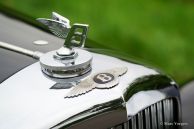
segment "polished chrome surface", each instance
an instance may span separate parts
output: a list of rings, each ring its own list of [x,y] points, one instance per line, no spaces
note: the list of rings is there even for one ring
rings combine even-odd
[[[168,98],[153,104],[139,112],[135,115],[130,118],[127,122],[116,125],[110,128],[111,129],[178,129],[181,128],[174,123],[181,122],[177,120],[178,113],[179,115],[177,108],[178,108],[176,104],[177,102],[177,100],[173,98]],[[125,126],[128,125],[127,127]]]
[[[66,18],[60,15],[55,12],[53,12],[52,15],[52,19],[40,18],[36,19],[40,22],[49,28],[50,31],[57,36],[62,38],[66,39],[64,45],[64,47],[70,48],[75,47],[84,47],[84,44],[87,37],[87,33],[88,29],[89,26],[87,24],[83,24],[77,23],[73,24],[71,28],[70,23],[70,21]]]
[[[56,54],[63,57],[64,56],[65,57],[71,55],[75,53],[75,51],[65,47],[62,47],[56,51]]]
[[[51,32],[57,36],[62,38],[66,38],[69,31],[71,27],[70,25],[70,21],[66,18],[60,15],[55,12],[53,12],[52,15],[52,19],[40,18],[36,19],[40,22],[47,26]]]
[[[113,57],[92,53],[93,59],[91,75],[107,70],[107,68],[113,69],[116,67],[127,67],[128,71],[121,77],[118,85],[114,88],[102,90],[100,89],[93,90],[93,91],[75,98],[63,99],[75,87],[59,90],[51,89],[57,82],[54,80],[49,79],[41,72],[39,63],[36,63],[20,71],[2,83],[0,87],[0,128],[9,129],[15,128],[24,129],[30,129],[58,128],[62,127],[69,128],[76,128],[76,126],[82,127],[84,126],[90,127],[89,122],[83,123],[92,117],[94,121],[100,120],[105,117],[101,117],[108,113],[114,123],[121,123],[129,119],[143,109],[153,104],[170,96],[178,99],[178,90],[175,85],[174,81],[165,76],[161,75],[156,71],[143,66],[123,61]],[[105,122],[103,127],[112,127],[113,123]],[[98,129],[103,124],[97,124],[92,129]],[[89,76],[80,80],[83,81],[91,76]],[[117,115],[122,114],[121,117]],[[31,123],[37,123],[32,125]],[[84,125],[81,126],[82,122]],[[17,120],[14,118],[17,117]]]
[[[73,64],[75,60],[78,56],[78,52],[75,52],[75,50],[70,48],[62,47],[61,48],[57,50],[55,54],[53,54],[53,58],[65,64]]]
[[[136,113],[140,111],[146,107],[168,97],[174,97],[178,100],[180,100],[179,92],[177,86],[175,82],[166,76],[164,75],[151,75],[149,76],[144,76],[136,79],[130,87],[127,88],[124,93],[124,98],[126,102],[126,106],[128,113],[127,111],[128,116],[132,116]],[[135,102],[137,101],[141,102],[139,103]]]
[[[22,54],[29,56],[33,58],[38,59],[43,55],[43,53],[38,51],[33,51],[19,47],[20,46],[17,46],[7,43],[0,41],[0,47],[6,49],[16,52]]]
[[[91,71],[92,67],[91,68],[92,57],[90,53],[85,50],[77,49],[84,47],[85,41],[87,36],[88,26],[89,25],[83,24],[73,24],[72,28],[71,26],[70,28],[69,20],[64,17],[63,17],[56,13],[53,13],[53,15],[52,19],[48,19],[42,18],[36,19],[45,25],[56,35],[65,39],[65,41],[64,45],[60,49],[50,52],[47,53],[40,58],[40,62],[42,71],[48,76],[52,77],[53,78],[61,78],[65,79],[69,78],[73,78],[84,75],[90,71]],[[81,80],[76,80],[79,81]]]
[[[128,72],[121,77],[119,83],[116,87],[109,89],[102,90],[98,89],[81,96],[69,99],[63,99],[73,88],[56,90],[54,89],[49,89],[57,83],[56,81],[49,79],[40,71],[41,67],[38,62],[30,66],[25,68],[19,72],[12,76],[1,84],[0,89],[0,103],[1,101],[0,110],[0,128],[9,129],[15,128],[22,129],[31,129],[57,128],[65,126],[66,127],[70,127],[74,125],[73,123],[79,123],[91,117],[96,118],[100,117],[100,114],[109,113],[111,117],[115,113],[114,123],[120,123],[123,121],[128,121],[127,112],[123,95],[124,91],[131,86],[137,78],[146,76],[147,75],[157,75],[158,73],[153,70],[140,65],[129,63],[116,58],[99,54],[92,53],[93,59],[91,75],[107,70],[107,68],[112,69],[116,67],[127,67]],[[104,127],[111,127],[113,123],[109,123]],[[122,114],[119,118],[118,116],[122,111]],[[83,81],[89,77],[80,80]],[[119,112],[116,116],[115,112]],[[99,129],[97,125],[96,128]],[[153,98],[157,96],[151,97]]]
[[[156,104],[157,110],[156,114],[157,112],[157,124],[158,126],[159,124],[158,129],[163,129],[164,125],[163,127],[163,124],[160,123],[163,122],[163,112],[164,108],[165,106],[166,108],[165,104],[163,108],[163,106],[162,101],[161,101]],[[174,108],[177,108],[175,105]],[[169,100],[172,101],[174,100]],[[173,108],[172,110],[174,110]],[[172,108],[172,107],[171,106],[171,108]],[[165,110],[166,110],[166,109],[165,108]],[[150,126],[150,123],[149,124]]]
[[[145,122],[147,123],[146,126],[147,129],[151,129],[151,125],[150,121],[151,123],[150,118],[150,110],[151,109],[147,108],[143,111],[145,111]]]
[[[119,76],[120,76],[124,75],[127,71],[127,67],[117,67],[119,68],[115,68],[100,72],[101,73],[96,73],[88,78],[81,82],[70,91],[65,97],[65,98],[69,98],[78,97],[81,95],[83,95],[95,89],[109,89],[114,87],[119,84]]]
[[[75,49],[75,52],[79,54],[78,55],[73,61],[68,59],[59,60],[55,58],[53,58],[53,55],[55,55],[56,51],[52,51],[45,54],[40,58],[40,62],[43,72],[49,76],[57,78],[71,78],[75,77],[80,76],[87,73],[87,72],[91,71],[91,69],[92,55],[88,52],[84,50],[79,49]]]
[[[171,98],[177,100],[177,117],[179,122],[181,113],[179,92],[176,84],[172,79],[152,69],[136,64],[125,61],[112,57],[91,52],[73,47],[83,47],[86,38],[88,26],[81,24],[74,24],[78,29],[78,30],[73,27],[70,30],[69,21],[57,14],[54,14],[53,19],[40,19],[52,29],[55,33],[63,36],[67,38],[63,47],[66,47],[65,51],[58,50],[52,51],[40,56],[40,62],[35,63],[23,69],[0,84],[0,128],[5,129],[56,129],[60,128],[71,129],[105,129],[113,127],[115,125],[131,120],[133,124],[131,125],[134,129],[141,128],[143,122],[141,118],[146,114],[150,114],[149,117],[145,115],[146,122],[151,123],[145,126],[147,127],[158,127],[158,119],[171,120],[172,118],[172,101],[164,101],[162,104],[158,103],[166,99]],[[90,87],[97,87],[96,89],[83,95],[80,94],[87,92],[85,88],[91,85],[91,83],[83,84],[89,80],[91,78],[95,79],[93,81],[101,84]],[[165,109],[164,113],[169,114],[170,117],[159,115],[160,109],[164,110],[161,106],[165,106]],[[121,128],[128,128],[131,124],[127,123],[121,125]],[[102,84],[111,82],[111,85],[99,85]],[[70,55],[77,53],[77,56],[72,56]],[[30,51],[28,55],[33,55]],[[118,75],[122,75],[118,80]],[[80,88],[85,89],[80,92]],[[63,29],[60,31],[61,25]],[[82,33],[79,30],[81,27]],[[108,68],[111,70],[107,72]],[[158,113],[158,116],[154,115]],[[55,57],[57,55],[60,57]]]
[[[77,47],[84,47],[85,41],[87,37],[87,33],[88,29],[89,26],[86,24],[79,24],[77,23],[73,25],[69,33],[68,34],[64,44],[64,46],[68,48]]]

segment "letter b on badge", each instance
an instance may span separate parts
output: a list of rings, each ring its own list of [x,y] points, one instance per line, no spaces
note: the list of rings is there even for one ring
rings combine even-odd
[[[94,75],[94,80],[96,83],[103,84],[107,83],[113,80],[114,78],[114,76],[112,74],[108,73],[101,73],[97,74],[95,77]]]

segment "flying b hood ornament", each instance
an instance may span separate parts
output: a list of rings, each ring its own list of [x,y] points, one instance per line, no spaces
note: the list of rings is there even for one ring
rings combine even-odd
[[[63,46],[59,49],[54,51],[49,52],[40,57],[40,62],[42,71],[48,76],[53,78],[64,79],[75,78],[86,74],[91,71],[91,69],[92,55],[87,51],[79,48],[85,47],[84,46],[87,35],[88,27],[88,25],[84,24],[73,24],[71,28],[70,23],[68,19],[58,14],[53,12],[52,15],[52,19],[38,18],[37,20],[45,25],[50,29],[52,33],[59,37],[65,38],[65,42]]]
[[[49,78],[54,79],[63,80],[57,84],[50,88],[53,89],[62,89],[68,85],[76,85],[74,89],[65,97],[67,98],[74,97],[83,94],[92,90],[93,89],[106,89],[111,88],[117,85],[119,81],[118,80],[118,76],[122,75],[127,71],[126,67],[117,68],[102,72],[103,73],[94,74],[94,76],[90,77],[85,80],[80,82],[81,79],[86,77],[89,72],[93,69],[91,64],[92,60],[92,55],[87,51],[79,48],[85,47],[84,46],[87,35],[88,25],[84,24],[72,24],[72,28],[68,19],[54,12],[52,14],[52,19],[38,18],[37,20],[47,26],[56,36],[64,38],[65,42],[63,47],[55,51],[49,52],[40,57],[40,62],[42,71],[44,72],[46,76],[51,77]],[[71,83],[74,82],[74,84]]]
[[[62,38],[66,38],[69,31],[71,27],[70,25],[70,21],[66,18],[54,12],[52,14],[52,19],[40,18],[36,19],[40,22],[47,26],[50,31],[57,36]]]

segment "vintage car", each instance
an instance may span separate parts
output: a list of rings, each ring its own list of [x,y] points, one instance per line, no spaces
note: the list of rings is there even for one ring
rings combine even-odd
[[[179,90],[175,81],[168,76],[155,69],[151,68],[115,57],[103,54],[98,51],[94,51],[93,48],[84,48],[85,41],[87,37],[88,25],[84,24],[75,24],[71,25],[68,19],[54,12],[51,19],[40,18],[37,20],[45,25],[56,35],[65,39],[65,43],[62,44],[63,40],[54,38],[54,36],[25,24],[20,25],[18,21],[0,14],[0,21],[4,23],[0,25],[3,32],[1,35],[8,36],[7,30],[9,29],[9,37],[14,37],[9,40],[3,42],[3,38],[0,39],[0,63],[1,67],[0,80],[0,129],[92,129],[176,129],[181,127],[176,125],[181,121],[181,106]],[[47,42],[38,40],[32,43],[38,37],[45,39],[49,39],[52,43],[44,46]],[[35,30],[28,30],[32,28]]]

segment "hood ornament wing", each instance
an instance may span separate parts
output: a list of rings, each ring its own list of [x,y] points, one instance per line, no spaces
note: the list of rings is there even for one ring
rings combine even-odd
[[[76,23],[72,25],[72,28],[68,19],[60,15],[55,12],[52,12],[52,19],[42,18],[37,18],[37,22],[38,21],[48,27],[49,30],[55,35],[61,38],[65,39],[64,47],[70,48],[77,47],[84,47],[84,44],[87,36],[88,26],[87,24],[80,24]]]
[[[66,98],[72,98],[77,97],[81,95],[85,94],[93,90],[94,89],[110,89],[114,87],[119,84],[119,78],[117,77],[124,75],[127,71],[128,70],[127,67],[117,67],[119,68],[115,68],[98,73],[93,75],[81,82],[70,91],[65,97]]]
[[[70,25],[70,21],[66,18],[60,15],[55,12],[53,12],[52,15],[52,19],[42,18],[38,18],[37,20],[46,26],[47,26],[50,31],[55,35],[61,38],[65,38],[64,39],[66,38],[69,31],[71,27]]]

